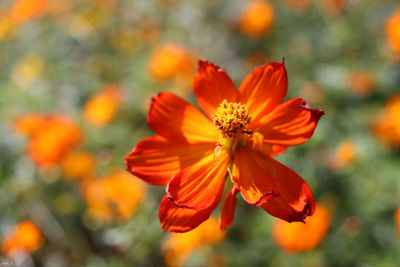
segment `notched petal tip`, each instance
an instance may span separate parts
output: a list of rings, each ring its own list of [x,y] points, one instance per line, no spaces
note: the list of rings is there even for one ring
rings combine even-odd
[[[300,105],[300,107],[304,109],[305,110],[310,111],[312,114],[320,117],[324,115],[326,113],[322,110],[318,109],[314,109],[309,106],[303,98],[301,98]]]
[[[219,72],[226,72],[226,70],[220,67],[216,64],[209,61],[203,59],[199,59],[198,62],[198,72],[201,73],[206,71],[208,69],[206,68],[211,68],[216,71]]]

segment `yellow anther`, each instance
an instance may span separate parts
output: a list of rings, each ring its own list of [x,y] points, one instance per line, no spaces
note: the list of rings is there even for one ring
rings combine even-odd
[[[213,122],[221,132],[223,138],[232,138],[236,136],[241,133],[250,133],[247,127],[250,122],[251,122],[251,118],[248,114],[248,110],[245,104],[233,103],[228,103],[227,100],[223,100],[223,101],[218,108],[216,113],[213,116]]]

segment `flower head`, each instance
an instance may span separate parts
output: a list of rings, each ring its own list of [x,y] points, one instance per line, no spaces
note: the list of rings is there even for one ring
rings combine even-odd
[[[395,51],[399,54],[400,54],[400,8],[399,8],[392,14],[391,14],[386,23],[386,39],[389,46]]]
[[[125,172],[116,172],[99,179],[94,179],[85,184],[84,193],[85,191],[85,198],[88,206],[89,212],[93,218],[99,221],[109,221],[115,218],[118,219],[125,220],[129,219],[136,210],[138,205],[146,193],[146,189],[140,180],[134,179]]]
[[[273,23],[274,19],[274,8],[269,2],[265,1],[254,1],[248,5],[241,15],[239,23],[239,30],[245,35],[251,38],[257,38],[261,37],[269,31]]]
[[[219,227],[218,220],[212,217],[207,220],[200,226],[194,230],[187,233],[182,234],[172,233],[164,242],[162,246],[162,250],[165,255],[165,261],[168,266],[183,266],[186,259],[194,250],[204,247],[210,246],[214,244],[220,243],[225,237],[225,233],[221,231]]]
[[[60,163],[66,154],[75,146],[80,142],[82,134],[80,128],[72,121],[66,117],[55,115],[48,115],[37,113],[33,113],[22,117],[16,120],[15,126],[17,131],[27,135],[30,139],[28,151],[28,154],[35,163],[42,166]]]
[[[276,221],[273,231],[273,237],[276,244],[288,252],[298,252],[311,250],[320,244],[320,243],[326,235],[330,226],[331,216],[330,212],[326,208],[320,204],[316,204],[315,210],[315,214],[311,217],[305,220],[306,223],[294,223],[290,224],[286,222],[282,221]]]
[[[400,125],[398,122],[400,118],[400,95],[393,95],[389,100],[382,111],[375,119],[372,125],[372,129],[374,134],[381,140],[385,143],[393,147],[400,147]]]
[[[121,89],[118,85],[114,84],[107,84],[97,93],[88,100],[85,105],[84,110],[84,115],[86,120],[90,123],[94,125],[100,126],[108,123],[114,119],[118,106],[121,100]]]
[[[257,68],[247,76],[237,90],[225,70],[209,62],[200,59],[198,73],[192,82],[197,101],[204,114],[190,103],[170,93],[161,93],[153,98],[148,117],[148,125],[157,135],[139,142],[133,150],[125,157],[128,171],[150,184],[157,185],[167,185],[166,194],[161,203],[159,216],[163,229],[176,232],[185,232],[193,229],[206,220],[221,201],[228,173],[228,182],[231,189],[226,195],[222,205],[219,227],[223,229],[232,224],[236,205],[236,194],[239,193],[247,203],[261,207],[272,215],[288,221],[303,221],[305,217],[314,214],[314,199],[311,191],[302,178],[290,169],[273,159],[274,155],[285,151],[287,147],[304,143],[311,137],[323,111],[310,108],[302,98],[295,98],[281,104],[287,92],[287,77],[284,63],[273,62]]]
[[[41,231],[35,223],[31,221],[23,221],[16,225],[17,226],[5,235],[2,241],[2,251],[4,255],[11,256],[15,253],[17,253],[22,250],[27,252],[32,253],[44,244],[44,238],[42,235]]]

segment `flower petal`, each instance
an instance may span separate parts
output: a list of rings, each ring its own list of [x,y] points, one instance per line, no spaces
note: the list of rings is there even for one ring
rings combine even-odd
[[[258,120],[270,112],[283,101],[287,91],[287,74],[284,63],[270,62],[271,63],[258,67],[244,79],[239,89],[239,102],[246,104],[248,108],[250,116],[253,118],[250,126],[251,129],[256,129],[259,125]]]
[[[304,180],[295,172],[282,164],[271,158],[266,157],[259,153],[252,153],[251,156],[256,161],[257,165],[262,167],[267,172],[271,174],[274,178],[279,196],[270,199],[261,207],[269,213],[274,216],[290,222],[297,221],[303,221],[305,217],[313,215],[315,203],[313,195],[310,189]]]
[[[310,108],[302,98],[294,98],[280,105],[272,112],[268,115],[262,127],[258,130],[264,137],[264,142],[286,146],[298,145],[307,141],[312,136],[320,118],[325,113],[321,110]]]
[[[235,211],[237,202],[236,194],[239,192],[235,186],[227,193],[227,194],[225,198],[221,209],[220,220],[220,230],[224,230],[231,225],[232,225],[234,218]]]
[[[166,195],[162,201],[160,206],[159,215],[159,219],[162,227],[165,232],[168,229],[169,232],[177,232],[181,233],[189,231],[195,228],[203,222],[208,219],[212,211],[214,210],[220,199],[213,205],[206,209],[198,211],[198,210],[183,207],[179,207],[174,204]]]
[[[140,178],[146,182],[153,185],[166,185],[172,177],[181,170],[191,165],[200,160],[200,159],[213,152],[215,145],[206,143],[196,144],[191,145],[185,144],[178,144],[170,142],[160,136],[153,136],[138,143],[135,147],[125,158],[125,162],[127,166],[127,170],[134,175]]]
[[[148,125],[153,131],[171,142],[189,143],[193,144],[194,143],[210,142],[215,143],[217,139],[217,133],[214,126],[211,121],[200,112],[196,107],[179,97],[167,92],[163,92],[152,98],[152,101],[148,117]]]
[[[276,195],[277,191],[274,179],[271,174],[265,171],[252,160],[252,154],[257,152],[251,152],[250,149],[238,148],[235,153],[232,179],[238,189],[241,193],[244,200],[250,204],[260,206],[268,200]]]
[[[225,70],[214,64],[210,62],[202,60],[199,60],[198,65],[198,74],[194,77],[193,82],[193,87],[196,97],[198,103],[201,108],[210,118],[216,111],[220,103],[225,99],[229,102],[235,102],[237,97],[237,92],[235,87],[229,76],[227,74]]]
[[[174,176],[168,184],[166,191],[170,199],[172,199],[175,205],[200,210],[204,209],[210,206],[217,198],[221,198],[223,191],[227,170],[230,159],[228,151],[224,150],[219,153],[218,156],[212,154],[205,157],[198,162],[182,170]]]
[[[287,150],[286,146],[271,144],[264,141],[264,136],[258,132],[254,132],[256,133],[253,133],[252,138],[248,138],[246,146],[250,146],[252,150],[256,151],[268,156],[273,157],[279,154],[283,153]]]

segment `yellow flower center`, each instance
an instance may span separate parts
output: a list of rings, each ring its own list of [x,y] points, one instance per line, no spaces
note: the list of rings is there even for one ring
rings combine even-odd
[[[233,138],[242,133],[251,133],[247,127],[251,121],[251,117],[249,116],[247,106],[244,104],[234,103],[230,103],[226,100],[224,100],[219,106],[216,113],[213,116],[213,122],[221,132],[223,138]]]

